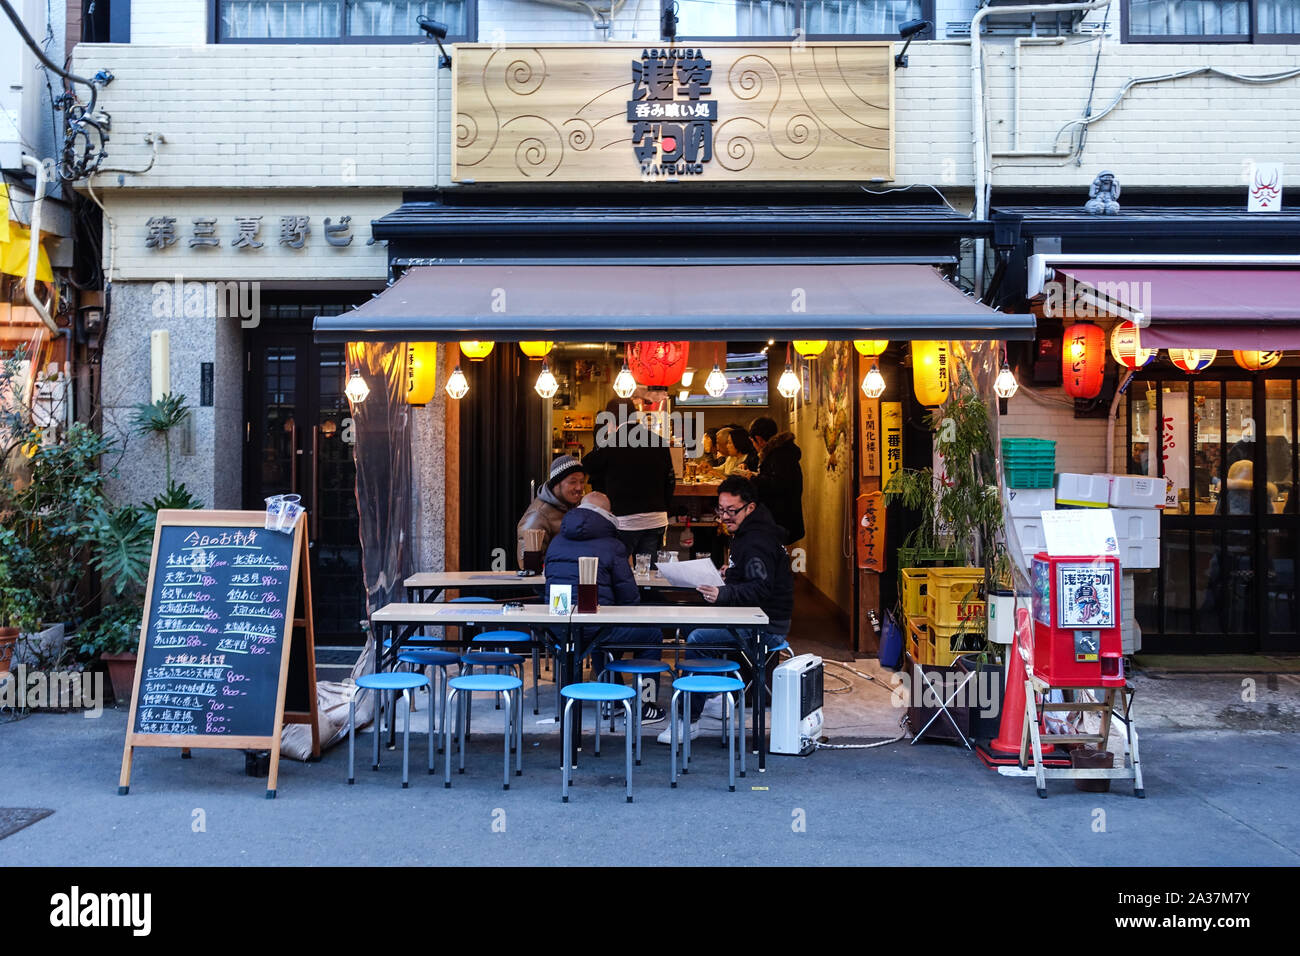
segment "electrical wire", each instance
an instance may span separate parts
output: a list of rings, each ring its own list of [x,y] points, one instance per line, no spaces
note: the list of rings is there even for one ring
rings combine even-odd
[[[905,730],[895,738],[868,744],[834,744],[815,740],[815,749],[844,750],[873,749],[894,744],[906,738],[908,732]],[[904,727],[909,723],[908,716],[904,712],[899,721],[900,727]]]
[[[874,190],[864,186],[859,186],[862,190],[870,194],[880,196],[896,192],[906,191],[915,188],[928,188],[936,193],[945,206],[956,215],[966,217],[966,215],[956,210],[939,189],[930,183],[915,183],[881,190]]]

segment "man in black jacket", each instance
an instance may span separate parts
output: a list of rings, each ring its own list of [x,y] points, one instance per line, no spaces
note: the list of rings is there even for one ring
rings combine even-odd
[[[669,506],[675,490],[676,476],[667,442],[645,425],[630,400],[617,398],[610,401],[598,420],[597,446],[581,463],[594,491],[604,492],[611,500],[611,510],[617,518],[620,539],[631,555],[650,554],[653,565],[657,563],[657,553],[663,544]]]
[[[790,431],[779,432],[776,422],[769,417],[758,417],[751,423],[750,437],[758,451],[758,471],[755,480],[759,500],[769,508],[774,519],[787,533],[784,543],[788,545],[803,538],[805,531],[802,509],[803,477],[800,463],[801,453]]]
[[[729,606],[759,606],[770,619],[764,630],[768,644],[777,643],[789,633],[793,609],[793,580],[789,558],[784,546],[785,531],[773,519],[770,510],[758,501],[755,486],[749,479],[733,476],[724,480],[719,487],[717,515],[725,525],[732,539],[728,561],[723,571],[724,586],[701,586],[697,588],[708,603]],[[737,637],[731,631],[702,628],[688,634],[687,643],[737,643]],[[705,696],[692,694],[690,737],[695,738],[699,732],[698,722],[706,703]],[[670,743],[671,727],[658,736],[661,743]],[[709,656],[688,651],[687,657]],[[753,635],[741,629],[744,639]]]
[[[552,540],[546,552],[545,569],[547,584],[571,585],[576,593],[579,580],[579,558],[586,556],[598,558],[597,576],[598,600],[602,606],[622,606],[639,604],[640,595],[625,547],[618,539],[607,496],[598,492],[592,492],[583,497],[580,504],[564,515],[559,536]],[[600,644],[618,658],[620,644],[660,644],[663,639],[662,630],[652,627],[617,626],[603,629]],[[655,697],[641,702],[643,723],[654,723],[663,719],[664,711],[656,705],[659,684],[657,675],[649,679]],[[634,652],[635,659],[659,661],[663,653],[658,649],[643,648]],[[603,669],[604,651],[598,648],[593,654],[592,676],[595,680]]]

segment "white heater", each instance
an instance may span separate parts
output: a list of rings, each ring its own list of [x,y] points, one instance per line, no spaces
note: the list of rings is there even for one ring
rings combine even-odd
[[[806,653],[780,664],[773,672],[770,751],[775,754],[807,755],[816,749],[816,742],[821,733],[823,721],[824,669],[822,658]]]

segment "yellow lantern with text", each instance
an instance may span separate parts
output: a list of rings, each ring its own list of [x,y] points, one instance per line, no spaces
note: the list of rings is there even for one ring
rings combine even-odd
[[[542,359],[550,352],[554,345],[554,341],[522,341],[518,343],[520,348],[524,355],[531,359]]]
[[[1242,368],[1251,372],[1269,369],[1277,365],[1283,357],[1283,351],[1272,351],[1234,350],[1233,354],[1235,362]]]
[[[1209,349],[1169,349],[1169,356],[1172,363],[1182,371],[1193,374],[1201,371],[1213,363],[1217,355],[1217,350]]]
[[[431,401],[436,391],[437,352],[435,343],[427,342],[408,343],[407,350],[407,379],[408,385],[406,399],[408,405],[422,406]]]
[[[791,343],[795,350],[800,356],[807,357],[815,357],[821,354],[825,350],[828,345],[828,340],[796,340]]]
[[[866,357],[876,357],[882,354],[888,348],[889,340],[854,340],[853,344],[856,350],[862,355]]]
[[[489,341],[461,341],[459,344],[461,352],[468,358],[474,361],[480,361],[493,351],[494,343]]]
[[[940,406],[945,402],[949,394],[950,372],[948,346],[947,341],[913,341],[912,345],[913,383],[914,394],[921,405],[929,407]]]

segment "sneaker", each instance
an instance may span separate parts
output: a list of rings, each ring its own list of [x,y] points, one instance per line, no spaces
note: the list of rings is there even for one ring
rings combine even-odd
[[[725,719],[725,701],[723,695],[719,694],[710,697],[706,700],[702,712],[701,717],[717,721],[721,721]]]
[[[671,725],[658,734],[657,741],[662,744],[670,745],[672,741],[671,737],[672,729]],[[696,739],[700,734],[700,725],[697,721],[689,725],[690,740]],[[680,740],[683,736],[680,725],[678,735]]]
[[[641,724],[651,724],[660,722],[664,720],[667,712],[660,708],[654,702],[645,702],[642,707],[641,716]]]

